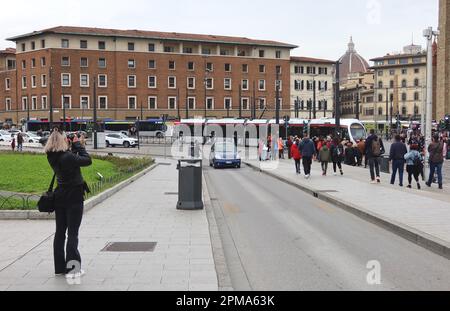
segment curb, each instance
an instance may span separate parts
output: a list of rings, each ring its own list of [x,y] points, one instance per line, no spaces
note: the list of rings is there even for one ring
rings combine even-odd
[[[156,163],[151,166],[143,171],[135,175],[111,188],[92,198],[91,198],[84,203],[84,213],[88,212],[96,206],[103,202],[112,196],[117,192],[128,186],[134,182],[147,174],[160,165],[159,163]],[[55,220],[55,215],[50,213],[50,215],[34,210],[30,211],[0,211],[0,220]]]
[[[208,220],[214,259],[216,271],[218,279],[218,287],[219,291],[234,291],[231,280],[230,274],[227,265],[222,242],[212,207],[211,200],[206,182],[204,173],[202,173],[202,178],[204,203],[207,217]]]
[[[448,259],[450,259],[450,243],[447,242],[423,232],[410,227],[364,209],[355,205],[335,198],[329,195],[305,186],[296,183],[270,172],[262,170],[258,167],[248,162],[243,162],[248,166],[254,170],[262,173],[294,187],[313,196],[318,199],[336,206],[360,218],[370,222],[387,230],[432,252]]]

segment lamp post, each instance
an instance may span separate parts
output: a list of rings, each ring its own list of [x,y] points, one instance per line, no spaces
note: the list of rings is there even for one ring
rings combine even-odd
[[[52,77],[53,67],[50,67],[49,72],[49,119],[50,131],[54,130],[53,129],[53,81]]]
[[[63,87],[61,87],[62,104],[63,116],[63,130],[65,133],[66,129],[66,110],[65,97]]]
[[[279,125],[280,123],[280,103],[279,99],[280,95],[280,88],[279,71],[277,66],[276,73],[276,124]]]
[[[96,88],[96,79],[94,76],[93,81],[93,97],[94,101],[93,108],[93,119],[94,125],[93,129],[94,133],[93,137],[94,143],[94,149],[97,150],[98,148],[98,139],[97,134],[98,130],[97,121],[97,107]]]
[[[315,76],[313,76],[313,104],[312,102],[313,108],[313,116],[315,120],[316,118],[316,85]]]
[[[335,86],[335,130],[336,134],[340,139],[340,125],[341,113],[340,108],[341,110],[340,103],[340,61],[338,60],[335,65],[335,72],[336,78],[335,76],[336,81]]]
[[[356,89],[356,119],[359,120],[360,118],[360,88],[359,84],[357,84]]]

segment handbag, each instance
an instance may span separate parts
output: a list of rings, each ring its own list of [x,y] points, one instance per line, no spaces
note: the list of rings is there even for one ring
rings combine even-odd
[[[55,212],[56,207],[55,206],[55,193],[53,190],[56,177],[56,172],[53,177],[50,185],[48,191],[41,196],[38,202],[38,206],[39,212],[52,214],[51,213]]]

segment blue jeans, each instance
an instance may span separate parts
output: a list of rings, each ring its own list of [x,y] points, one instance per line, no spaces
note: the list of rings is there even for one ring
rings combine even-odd
[[[430,173],[428,183],[429,184],[431,185],[433,181],[435,172],[437,171],[438,178],[438,182],[439,186],[442,186],[443,184],[443,178],[442,173],[443,163],[430,163]]]
[[[393,160],[392,167],[393,170],[391,180],[391,184],[395,184],[396,177],[397,171],[399,172],[400,186],[403,186],[403,179],[405,163],[405,160]]]

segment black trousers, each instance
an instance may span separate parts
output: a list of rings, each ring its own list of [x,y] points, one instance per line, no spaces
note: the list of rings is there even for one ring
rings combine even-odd
[[[368,159],[370,170],[371,180],[374,181],[376,177],[381,177],[380,176],[380,167],[379,158],[377,157],[373,157]],[[376,176],[375,175],[376,173]]]
[[[304,156],[302,161],[304,169],[305,175],[310,175],[311,173],[312,157],[306,157]]]
[[[81,268],[81,257],[78,248],[79,239],[78,238],[80,225],[81,225],[84,206],[83,202],[81,202],[57,208],[55,212],[56,220],[56,231],[54,241],[54,255],[55,273],[58,274],[67,273],[75,269]],[[64,250],[66,242],[66,231],[67,233],[67,241],[66,250]]]
[[[295,160],[296,172],[296,173],[300,174],[301,172],[301,160]]]
[[[407,166],[408,180],[410,186],[412,182],[412,178],[413,176],[417,183],[419,183],[420,169],[420,167],[419,166],[409,165]]]
[[[342,170],[342,165],[340,161],[338,162],[333,162],[333,169],[335,174],[337,171],[337,166],[340,170],[341,172]]]

